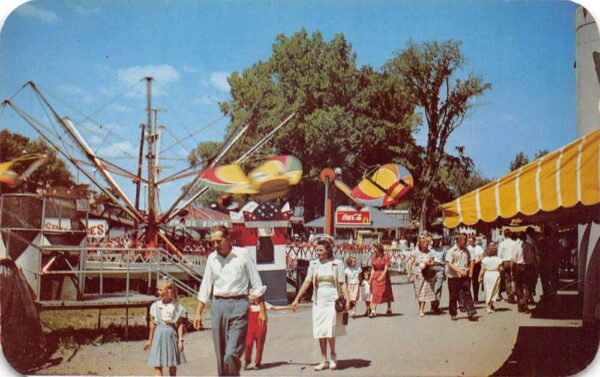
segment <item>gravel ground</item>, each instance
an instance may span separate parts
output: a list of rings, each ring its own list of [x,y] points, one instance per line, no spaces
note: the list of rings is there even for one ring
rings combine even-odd
[[[477,305],[480,318],[478,322],[469,322],[464,313],[459,313],[459,321],[451,321],[448,314],[419,317],[412,284],[406,284],[404,276],[392,276],[395,300],[393,307],[393,317],[381,316],[373,319],[362,317],[350,320],[346,336],[337,338],[338,371],[313,372],[313,366],[321,360],[317,341],[312,338],[311,311],[310,304],[303,304],[297,312],[270,312],[269,327],[263,359],[263,369],[242,371],[242,375],[312,375],[317,374],[336,375],[425,376],[430,375],[475,376],[490,375],[508,362],[515,343],[520,326],[537,327],[580,327],[580,320],[548,319],[534,319],[528,314],[518,313],[515,306],[503,302],[496,305],[499,311],[488,315],[481,304]],[[125,342],[83,346],[73,355],[73,350],[58,352],[53,356],[64,358],[60,364],[46,368],[36,373],[47,375],[151,375],[154,370],[146,365],[148,352],[143,351],[143,341]],[[217,371],[210,330],[187,334],[185,339],[187,363],[178,369],[178,375],[214,375]],[[447,306],[447,290],[444,289],[442,307]],[[359,312],[364,308],[364,303],[359,303]],[[380,312],[385,311],[385,307],[380,307]]]

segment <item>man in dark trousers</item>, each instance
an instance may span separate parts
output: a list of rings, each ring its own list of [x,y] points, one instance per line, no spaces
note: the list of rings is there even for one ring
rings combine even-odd
[[[554,296],[558,288],[558,284],[559,280],[558,276],[558,272],[560,264],[560,256],[559,251],[560,245],[554,234],[552,227],[546,226],[542,237],[539,241],[540,261],[540,278],[542,283],[543,295],[544,299],[548,299]]]
[[[477,313],[470,293],[471,281],[473,274],[473,267],[474,263],[466,246],[466,234],[459,234],[456,239],[456,243],[446,254],[446,260],[448,269],[449,309],[452,321],[457,319],[457,303],[460,300],[467,310],[470,321],[477,321]]]
[[[211,241],[216,248],[208,257],[202,281],[198,295],[198,304],[193,326],[199,330],[202,326],[202,312],[212,292],[213,300],[211,311],[211,321],[213,341],[216,355],[219,376],[229,375],[236,376],[240,373],[242,355],[243,355],[248,324],[248,294],[256,297],[260,306],[259,315],[259,324],[265,323],[267,319],[266,310],[263,298],[266,288],[262,283],[255,263],[244,248],[232,246],[229,239],[229,230],[223,226],[216,226],[211,231]]]

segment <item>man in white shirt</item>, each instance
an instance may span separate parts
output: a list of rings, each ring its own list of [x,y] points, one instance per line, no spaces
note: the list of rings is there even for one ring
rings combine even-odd
[[[511,266],[513,278],[515,285],[515,292],[518,305],[518,312],[525,312],[527,307],[526,303],[524,301],[524,282],[523,275],[525,270],[525,266],[523,250],[523,241],[515,232],[511,236],[514,242],[511,252]]]
[[[499,243],[498,247],[498,251],[497,256],[503,260],[504,279],[501,284],[501,288],[500,292],[505,291],[507,295],[508,303],[515,303],[514,291],[513,287],[512,264],[513,253],[514,241],[511,237],[511,233],[512,233],[509,229],[505,229],[504,234],[504,240]],[[501,297],[501,292],[499,296]]]
[[[485,255],[483,248],[479,245],[476,244],[476,237],[474,234],[468,236],[468,243],[467,247],[469,251],[470,257],[474,264],[473,271],[473,275],[471,281],[474,302],[477,303],[478,301],[478,294],[480,286],[479,281],[479,276],[481,269],[481,261]]]
[[[433,256],[435,264],[432,268],[435,272],[434,295],[435,293],[436,301],[431,302],[432,310],[436,313],[440,313],[442,312],[439,307],[440,306],[443,284],[445,277],[446,263],[445,258],[446,250],[441,246],[442,236],[438,234],[433,234],[432,239],[433,245],[430,250],[430,254]]]
[[[470,294],[470,282],[473,275],[473,266],[468,249],[466,247],[466,234],[461,234],[456,237],[456,245],[447,251],[445,258],[448,268],[449,309],[452,321],[457,319],[457,302],[461,301],[467,310],[470,321],[477,321],[477,312]]]
[[[236,376],[240,374],[241,358],[243,354],[248,324],[248,294],[257,298],[260,306],[259,323],[266,323],[267,317],[263,298],[266,288],[262,282],[255,263],[244,248],[234,247],[230,244],[228,228],[219,225],[211,230],[211,241],[217,248],[209,255],[198,295],[198,304],[193,326],[199,330],[202,326],[202,312],[212,292],[213,300],[211,311],[211,320],[213,340],[217,361],[219,376],[228,375]]]

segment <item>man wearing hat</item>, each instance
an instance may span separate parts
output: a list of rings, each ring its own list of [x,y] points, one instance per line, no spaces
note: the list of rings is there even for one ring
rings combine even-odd
[[[432,268],[435,272],[434,295],[435,293],[436,300],[431,303],[432,307],[432,311],[436,313],[440,313],[442,311],[439,308],[441,299],[443,284],[445,277],[446,264],[445,259],[446,250],[442,246],[442,236],[438,234],[432,234],[432,246],[429,253],[433,256],[435,264]]]

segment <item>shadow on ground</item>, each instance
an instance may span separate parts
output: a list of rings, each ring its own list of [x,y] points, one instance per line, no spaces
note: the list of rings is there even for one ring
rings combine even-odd
[[[564,376],[573,375],[585,369],[593,360],[598,350],[599,340],[598,327],[593,328],[569,327],[520,327],[516,343],[510,356],[498,370],[491,375],[496,376]]]
[[[260,370],[268,369],[278,367],[282,365],[285,365],[289,364],[288,362],[284,361],[279,361],[275,362],[265,363],[261,364]]]
[[[355,368],[357,369],[364,368],[370,366],[371,362],[370,360],[358,359],[348,359],[344,360],[338,360],[337,363],[337,369],[339,370],[343,370],[351,368]]]
[[[582,313],[582,300],[579,295],[553,295],[541,300],[532,311],[532,318],[553,319],[581,319]]]

